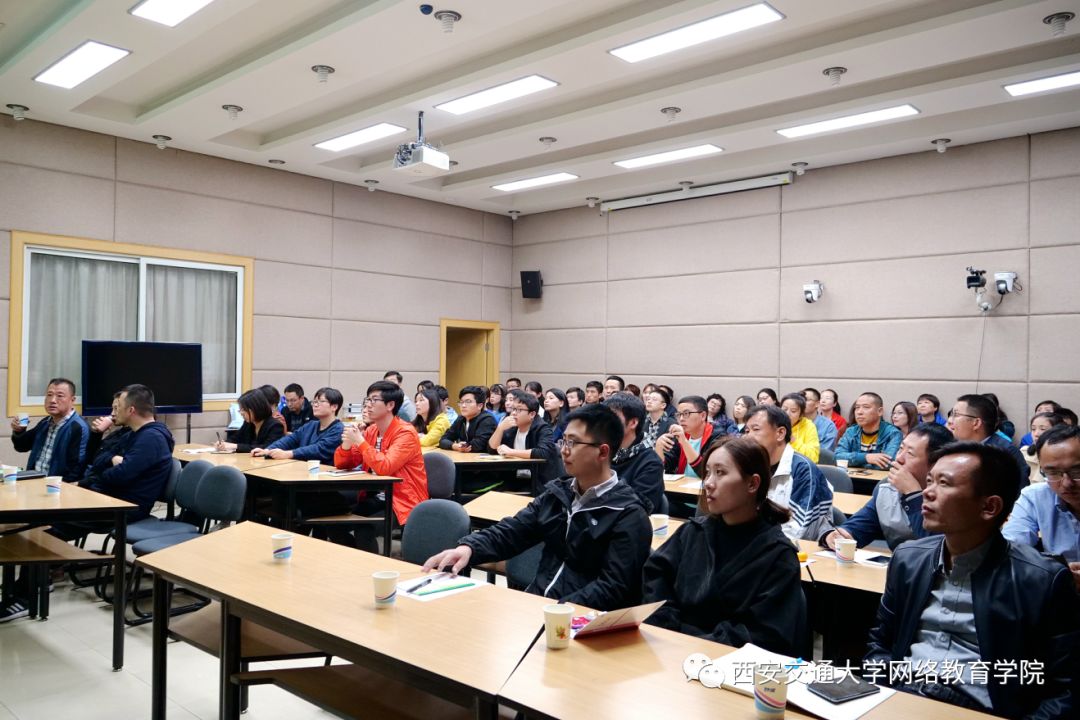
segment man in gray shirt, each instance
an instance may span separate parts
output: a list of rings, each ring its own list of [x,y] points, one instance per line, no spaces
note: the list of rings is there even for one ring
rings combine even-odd
[[[403,420],[410,423],[416,418],[416,407],[412,400],[409,398],[407,393],[405,393],[403,403],[397,414]],[[384,380],[392,382],[401,387],[403,380],[401,373],[395,370],[388,370],[384,375]]]

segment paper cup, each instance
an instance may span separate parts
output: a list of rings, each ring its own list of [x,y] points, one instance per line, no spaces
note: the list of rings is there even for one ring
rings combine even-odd
[[[841,468],[846,470],[848,467],[848,460],[844,459],[836,459],[836,465]]]
[[[3,465],[2,468],[4,483],[15,483],[17,479],[17,475],[19,468],[15,466]]]
[[[62,476],[49,476],[45,478],[47,494],[60,494],[63,484],[63,480]]]
[[[835,543],[835,554],[838,562],[844,564],[849,564],[854,562],[857,543],[852,539],[838,539]]]
[[[19,425],[25,428],[29,426],[30,420],[30,416],[26,413],[19,413],[17,417]]]
[[[395,602],[397,585],[400,577],[400,573],[396,571],[380,571],[373,574],[374,593],[375,609],[384,609],[392,607]]]
[[[310,460],[307,464],[309,476],[312,477],[317,477],[320,472],[320,461],[316,460]]]
[[[550,649],[564,649],[568,647],[571,633],[571,623],[575,607],[565,604],[552,604],[544,606],[545,634],[546,645]]]
[[[669,524],[669,516],[665,514],[650,514],[650,520],[652,527],[652,531],[655,536],[665,536],[668,534]]]
[[[755,667],[754,678],[754,701],[757,717],[763,720],[775,720],[784,717],[787,699],[788,675],[778,667],[764,671]]]
[[[271,536],[273,559],[277,562],[283,563],[287,562],[291,559],[293,551],[293,535],[290,533],[276,533]]]

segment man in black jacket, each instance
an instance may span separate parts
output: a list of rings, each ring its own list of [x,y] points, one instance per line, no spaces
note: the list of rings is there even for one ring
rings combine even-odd
[[[565,433],[559,442],[566,471],[572,476],[555,480],[521,512],[484,530],[462,538],[458,547],[435,555],[425,563],[424,570],[449,568],[455,574],[471,564],[508,559],[542,542],[543,549],[536,576],[525,590],[539,595],[600,610],[613,610],[638,603],[641,593],[641,572],[651,546],[651,528],[645,507],[631,488],[618,480],[609,463],[614,450],[620,445],[624,430],[617,416],[607,407],[597,404],[580,408],[569,415]]]
[[[630,485],[653,513],[667,513],[664,500],[664,468],[659,456],[642,442],[644,434],[645,406],[641,400],[628,392],[616,392],[606,399],[605,405],[614,411],[623,423],[624,433],[620,447],[612,460],[612,466],[621,481]]]
[[[484,453],[488,451],[488,442],[497,425],[494,415],[484,409],[487,394],[485,388],[478,386],[466,386],[459,391],[459,415],[440,440],[440,447],[444,449],[466,452]]]
[[[534,471],[526,470],[518,471],[518,476],[529,478],[533,472],[537,473],[536,495],[544,485],[563,474],[563,467],[554,440],[553,427],[538,415],[539,401],[532,393],[518,389],[508,393],[507,415],[497,426],[489,441],[489,449],[504,457],[527,459],[544,459],[544,464]]]
[[[1067,566],[1026,546],[1004,540],[999,529],[1011,510],[1019,483],[1014,462],[1007,453],[982,443],[951,443],[935,453],[921,511],[925,530],[940,534],[903,543],[895,552],[864,665],[864,675],[871,680],[888,682],[906,691],[1005,717],[1065,718],[1078,716],[1075,694],[1080,646],[1080,601]],[[902,663],[903,672],[896,674],[894,663]]]

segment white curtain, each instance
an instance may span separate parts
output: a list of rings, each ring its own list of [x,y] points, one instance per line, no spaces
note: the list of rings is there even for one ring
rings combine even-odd
[[[28,341],[27,384],[23,391],[28,397],[44,396],[47,381],[54,377],[66,377],[81,385],[81,343],[83,339],[106,340],[137,340],[138,298],[138,264],[106,260],[36,253],[31,254],[28,326],[26,330]]]
[[[149,264],[146,269],[147,299],[146,340],[168,342],[197,342],[202,344],[203,386],[205,394],[236,393],[237,305],[237,274],[233,272]]]

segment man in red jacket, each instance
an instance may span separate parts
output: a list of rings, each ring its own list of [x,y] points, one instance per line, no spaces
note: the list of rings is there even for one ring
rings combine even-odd
[[[397,525],[404,526],[413,507],[429,498],[426,473],[418,435],[414,426],[396,416],[404,398],[402,389],[395,383],[383,380],[372,384],[367,390],[362,421],[354,426],[348,426],[343,432],[341,446],[335,451],[334,462],[336,467],[344,469],[359,467],[376,475],[400,477],[403,481],[394,487],[392,508]],[[385,501],[368,495],[362,499],[355,510],[361,514],[372,515],[385,510]],[[360,548],[377,552],[375,527],[365,525],[357,529]]]

